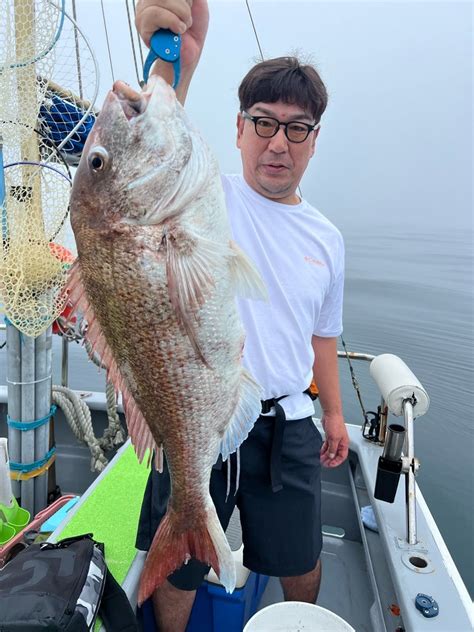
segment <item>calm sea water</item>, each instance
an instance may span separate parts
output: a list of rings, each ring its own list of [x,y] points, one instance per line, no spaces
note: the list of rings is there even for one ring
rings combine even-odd
[[[421,234],[407,232],[398,228],[364,231],[342,227],[346,242],[347,262],[344,339],[349,350],[376,354],[388,352],[398,355],[407,363],[428,391],[431,401],[429,412],[415,422],[416,454],[422,466],[417,480],[468,588],[474,597],[473,484],[473,385],[474,381],[473,342],[473,252],[471,231],[425,231]],[[84,390],[103,390],[104,378],[86,358],[84,349],[74,343],[70,347],[70,387]],[[346,420],[355,423],[361,423],[361,413],[349,376],[347,363],[341,360],[340,367]],[[355,363],[354,367],[360,384],[366,409],[375,409],[380,398],[370,380],[367,363]],[[60,380],[59,354],[60,342],[55,339],[55,384]],[[5,351],[0,351],[0,383],[5,384]]]

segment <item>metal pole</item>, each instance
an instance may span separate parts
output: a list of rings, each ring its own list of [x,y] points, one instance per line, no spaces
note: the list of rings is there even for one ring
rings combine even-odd
[[[21,334],[12,324],[7,321],[6,328],[7,354],[7,409],[9,417],[15,420],[21,420],[21,386],[17,383],[21,382]],[[0,254],[5,257],[9,242],[9,231],[6,204],[6,196],[3,155],[3,139],[0,135],[0,197],[2,232],[2,237]],[[8,447],[10,459],[15,462],[19,462],[21,457],[21,432],[8,426]],[[12,481],[12,493],[19,500],[21,489],[19,481]]]
[[[21,359],[21,333],[8,321],[6,329],[7,351],[7,408],[10,418],[17,421],[22,419],[21,400]],[[17,463],[21,461],[21,431],[8,426],[8,447],[10,460]],[[12,480],[12,490],[15,497],[19,500],[21,493],[20,482]]]
[[[2,242],[0,252],[4,257],[8,242],[8,224],[6,206],[6,195],[4,171],[3,148],[3,138],[0,134],[0,200],[1,212],[2,234]]]
[[[406,488],[407,540],[409,544],[413,545],[417,543],[416,504],[416,498],[415,475],[414,469],[415,465],[414,454],[414,427],[413,404],[407,399],[403,405],[406,434],[406,454],[409,465],[408,472],[405,474]]]
[[[21,422],[35,421],[35,343],[34,338],[22,334],[21,355],[21,405],[22,411]],[[35,430],[29,431],[22,431],[21,442],[21,463],[32,463],[35,459]],[[21,505],[34,516],[34,479],[30,479],[21,481]]]
[[[380,425],[378,439],[382,444],[385,442],[386,432],[387,428],[388,412],[388,407],[382,396],[380,408],[381,410],[380,421]]]
[[[69,342],[67,337],[64,334],[62,337],[62,347],[61,370],[61,385],[68,388],[68,371],[69,349]]]
[[[7,352],[7,406],[8,414],[12,419],[19,420],[21,416],[20,386],[12,384],[11,382],[21,382],[20,333],[10,324],[6,324],[6,330]],[[8,245],[8,226],[6,206],[6,194],[4,173],[3,148],[3,139],[0,134],[0,199],[1,221],[1,232],[2,238],[0,252],[2,258],[5,256]],[[8,439],[10,458],[14,461],[19,461],[21,440],[19,431],[15,429],[8,427]],[[12,482],[12,490],[15,497],[19,498],[20,494],[20,486],[19,482]]]
[[[55,468],[56,464],[54,461],[48,471],[48,498],[50,493],[55,497],[56,491],[56,472]],[[47,338],[46,345],[47,365],[48,375],[52,375],[52,358],[53,354],[52,347],[52,330],[50,330],[50,334]],[[47,447],[49,449],[55,446],[54,421],[54,417],[51,417],[49,425],[49,430]],[[52,376],[49,382],[49,394],[50,402],[52,402]]]
[[[51,405],[51,383],[49,367],[47,365],[47,340],[51,335],[51,327],[45,332],[41,333],[35,340],[35,413],[36,419],[41,419],[45,417],[49,414]],[[47,471],[34,479],[34,500],[35,506],[34,513],[37,513],[47,505],[48,487]],[[35,430],[35,460],[40,460],[45,456],[49,448],[49,424],[44,424]]]

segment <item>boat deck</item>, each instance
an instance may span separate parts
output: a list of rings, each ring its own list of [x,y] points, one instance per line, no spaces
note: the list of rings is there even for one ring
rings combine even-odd
[[[408,547],[405,540],[406,532],[404,486],[400,484],[394,504],[374,501],[373,492],[380,448],[363,441],[359,427],[348,425],[351,442],[350,459],[336,469],[323,469],[322,517],[324,538],[322,558],[323,568],[322,582],[318,605],[332,611],[348,622],[357,632],[385,632],[403,629],[407,632],[466,632],[473,629],[472,603],[419,489],[417,495],[418,540],[416,545]],[[115,458],[99,476],[90,472],[90,454],[87,448],[78,444],[67,425],[58,414],[55,426],[58,449],[57,481],[64,492],[82,493],[81,501],[70,513],[74,513],[95,491],[121,460]],[[145,555],[134,550],[135,557],[122,584],[132,603],[136,603],[138,581]],[[416,593],[432,595],[440,602],[439,616],[434,619],[425,619],[415,607]],[[260,608],[283,600],[279,580],[271,578],[260,602]],[[370,504],[374,510],[379,532],[372,531],[362,524],[360,509]],[[95,411],[94,426],[100,436],[106,424],[105,413]],[[105,519],[108,532],[114,531],[116,516]],[[130,546],[134,549],[134,530],[130,537]],[[418,565],[424,558],[427,563],[426,569]]]
[[[364,551],[362,544],[343,539],[325,536],[323,540],[323,551],[321,556],[322,566],[322,580],[320,593],[317,604],[337,614],[351,625],[358,632],[374,632],[370,618],[370,611],[373,601],[369,578],[366,571]],[[277,578],[270,578],[262,598],[259,609],[284,600],[280,583]]]

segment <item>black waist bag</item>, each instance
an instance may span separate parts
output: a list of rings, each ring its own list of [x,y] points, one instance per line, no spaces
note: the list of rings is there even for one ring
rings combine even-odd
[[[103,545],[97,543],[88,534],[62,540],[54,544],[47,542],[30,545],[10,561],[0,572],[0,632],[33,632],[37,631],[60,632],[87,632],[92,629],[99,613],[107,632],[136,632],[138,628],[135,616],[126,595],[107,568],[103,552]]]

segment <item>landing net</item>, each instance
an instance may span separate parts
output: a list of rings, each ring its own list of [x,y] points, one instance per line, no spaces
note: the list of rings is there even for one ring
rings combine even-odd
[[[71,182],[70,165],[77,164],[87,135],[95,119],[93,107],[98,88],[98,74],[95,59],[83,34],[65,11],[65,3],[48,0],[0,0],[0,134],[3,140],[3,156],[5,187],[5,200],[1,211],[0,274],[0,307],[11,322],[26,335],[35,336],[46,330],[62,311],[60,296],[67,271],[75,257],[75,246],[69,223],[68,210]]]

